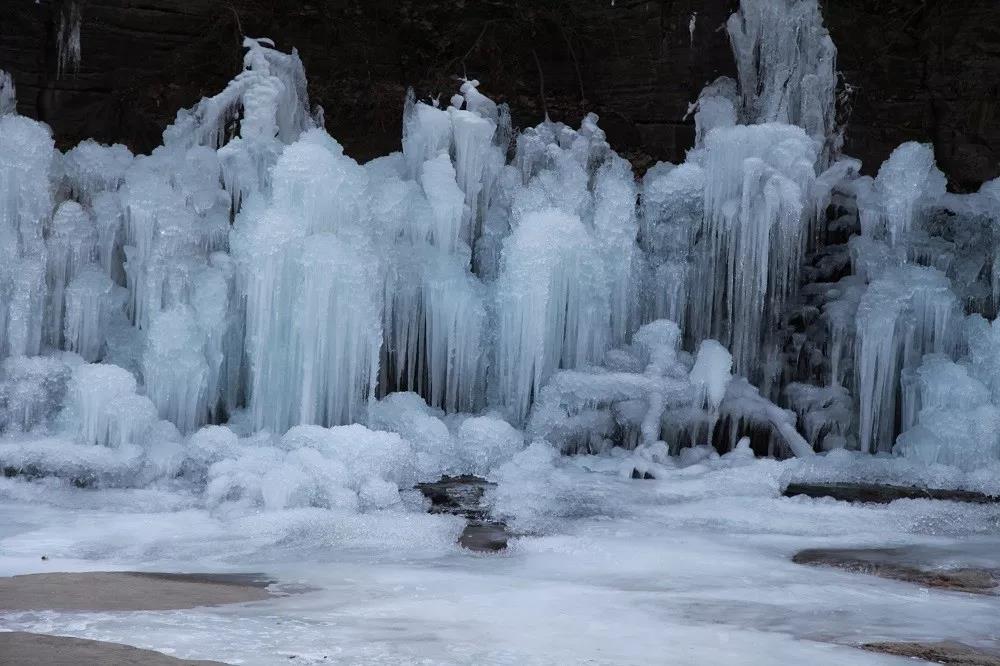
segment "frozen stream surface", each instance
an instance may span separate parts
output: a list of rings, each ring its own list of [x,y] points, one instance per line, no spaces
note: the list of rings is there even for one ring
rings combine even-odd
[[[0,573],[6,575],[59,570],[264,571],[285,583],[302,583],[315,591],[235,606],[167,612],[107,613],[22,612],[0,615],[0,629],[34,631],[125,643],[182,657],[218,660],[236,664],[474,664],[828,664],[907,663],[904,659],[865,652],[853,646],[866,642],[956,640],[986,648],[1000,647],[1000,597],[925,589],[912,584],[789,562],[803,548],[930,546],[936,567],[999,566],[1000,506],[906,499],[887,505],[856,505],[825,499],[779,497],[780,482],[795,463],[730,456],[662,470],[657,480],[626,480],[615,457],[578,456],[524,473],[519,483],[503,485],[494,501],[509,511],[522,535],[501,555],[476,555],[453,544],[462,522],[456,517],[391,511],[358,515],[319,509],[296,509],[230,517],[203,509],[196,498],[171,488],[91,491],[47,481],[0,480]]]

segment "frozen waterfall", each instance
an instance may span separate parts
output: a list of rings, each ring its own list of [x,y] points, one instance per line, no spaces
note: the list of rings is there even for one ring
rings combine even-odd
[[[47,126],[16,113],[14,82],[0,71],[0,383],[0,466],[124,486],[180,475],[199,480],[216,503],[236,498],[263,506],[385,507],[398,501],[398,488],[443,472],[488,471],[532,440],[546,440],[566,453],[637,449],[652,460],[703,445],[786,457],[844,448],[964,467],[1000,459],[1000,334],[995,333],[1000,291],[1000,183],[986,183],[978,194],[949,195],[930,146],[904,143],[872,177],[860,176],[860,163],[840,153],[844,128],[836,126],[836,52],[815,0],[743,0],[727,26],[739,77],[711,82],[693,106],[697,142],[682,164],[657,163],[640,178],[611,147],[596,115],[588,113],[577,128],[550,119],[515,132],[507,107],[488,98],[476,80],[463,80],[447,106],[407,94],[400,151],[359,165],[325,129],[321,109],[310,108],[303,62],[266,39],[246,39],[244,68],[221,92],[179,112],[151,155],[88,140],[62,154]],[[75,67],[80,44],[69,2],[61,64]]]

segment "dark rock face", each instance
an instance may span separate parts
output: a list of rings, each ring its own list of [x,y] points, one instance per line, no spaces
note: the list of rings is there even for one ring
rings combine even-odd
[[[308,70],[312,100],[325,106],[328,128],[358,160],[398,149],[402,104],[406,86],[413,85],[421,97],[455,90],[454,75],[480,78],[485,93],[511,105],[516,125],[537,124],[546,110],[552,118],[575,124],[587,109],[598,112],[614,146],[641,168],[660,158],[679,162],[693,141],[693,123],[682,118],[704,84],[735,69],[722,25],[737,0],[510,0],[289,0],[280,3],[250,0],[5,0],[0,30],[0,67],[15,74],[21,112],[50,122],[63,148],[91,135],[103,141],[121,141],[142,152],[152,148],[177,109],[221,88],[240,66],[240,35],[270,36],[283,48],[298,47]],[[854,91],[846,151],[862,158],[873,173],[895,145],[910,139],[934,142],[939,162],[957,189],[970,189],[1000,173],[1000,4],[993,0],[969,0],[959,5],[941,0],[840,0],[825,3],[826,20],[840,52],[840,67]],[[82,3],[82,61],[77,75],[56,76],[58,17],[66,2]],[[693,33],[688,31],[693,12],[697,12]]]

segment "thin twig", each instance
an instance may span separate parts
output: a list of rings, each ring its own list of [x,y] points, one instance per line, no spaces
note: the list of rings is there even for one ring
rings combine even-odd
[[[544,115],[546,120],[550,120],[548,115],[545,94],[544,76],[540,62],[534,47],[531,51],[535,61],[538,72],[539,80],[540,94]]]
[[[569,38],[561,23],[558,23],[559,30],[567,46],[573,62],[579,88],[581,104],[585,104],[586,100],[581,72],[575,51]]]

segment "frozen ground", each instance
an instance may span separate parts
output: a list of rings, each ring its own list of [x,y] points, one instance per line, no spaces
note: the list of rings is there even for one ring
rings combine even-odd
[[[0,615],[0,629],[33,631],[120,642],[181,656],[248,664],[413,664],[827,664],[908,663],[902,659],[868,653],[850,646],[872,641],[950,639],[984,647],[1000,647],[1000,597],[923,589],[911,584],[790,563],[795,551],[811,547],[945,546],[960,554],[940,566],[999,566],[1000,505],[972,505],[926,500],[902,500],[889,505],[854,505],[828,500],[779,497],[780,482],[798,471],[795,461],[752,460],[738,455],[658,469],[659,479],[638,481],[623,478],[628,458],[578,456],[539,465],[531,448],[501,472],[494,504],[523,534],[504,555],[473,555],[452,544],[462,524],[457,518],[404,511],[342,515],[330,510],[302,509],[233,515],[201,509],[198,498],[172,489],[85,491],[47,481],[0,480],[0,575],[59,570],[138,569],[177,571],[264,571],[285,582],[315,586],[315,591],[245,605],[171,612],[107,613],[23,612]]]

